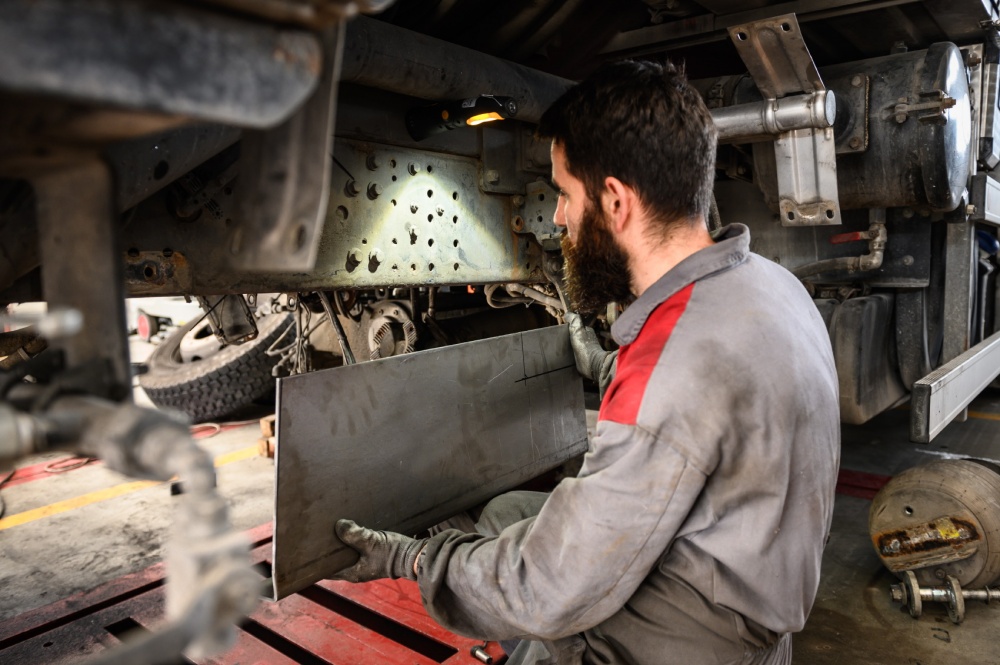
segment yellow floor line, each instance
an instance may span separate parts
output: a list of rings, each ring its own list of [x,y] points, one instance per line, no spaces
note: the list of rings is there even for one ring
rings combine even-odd
[[[150,487],[162,484],[158,481],[133,481],[88,493],[83,495],[5,517],[0,520],[0,531],[99,502],[120,496]],[[250,458],[258,454],[257,446],[253,446],[219,456],[214,461],[214,466],[219,467]]]

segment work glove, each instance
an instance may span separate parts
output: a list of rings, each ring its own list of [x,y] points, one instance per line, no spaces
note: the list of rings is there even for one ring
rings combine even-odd
[[[340,540],[360,554],[360,559],[352,566],[344,569],[335,574],[332,579],[356,583],[385,578],[417,580],[413,565],[425,543],[425,539],[415,539],[393,532],[371,530],[361,526],[350,520],[342,519],[337,521],[335,531]]]
[[[584,325],[581,316],[574,312],[566,312],[565,319],[569,325],[570,339],[578,372],[584,377],[597,383],[602,397],[613,380],[616,368],[617,351],[605,351],[601,346],[596,333],[593,328]]]

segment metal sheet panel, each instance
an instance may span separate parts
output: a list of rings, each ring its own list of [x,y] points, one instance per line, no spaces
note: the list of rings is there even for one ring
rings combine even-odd
[[[581,378],[577,375],[566,326],[531,331],[281,379],[278,384],[275,532],[273,566],[275,598],[284,597],[351,564],[357,556],[336,539],[333,528],[337,518],[349,518],[372,528],[414,533],[518,485],[586,449],[587,439]]]

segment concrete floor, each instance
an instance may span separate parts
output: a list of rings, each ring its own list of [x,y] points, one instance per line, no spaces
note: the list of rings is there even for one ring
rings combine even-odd
[[[172,500],[167,483],[135,488],[130,481],[96,463],[73,471],[2,489],[7,511],[0,526],[0,621],[158,562],[169,533]],[[929,605],[917,621],[889,601],[888,588],[895,578],[881,567],[869,541],[867,527],[868,500],[838,495],[831,540],[824,556],[823,576],[817,601],[805,631],[795,637],[795,665],[860,664],[949,665],[953,663],[1000,663],[995,642],[1000,611],[997,605],[969,604],[966,621],[958,627],[949,622],[943,607]],[[953,424],[928,447],[907,441],[909,412],[902,408],[882,415],[863,427],[844,427],[843,466],[848,469],[890,475],[938,456],[951,454],[1000,460],[1000,397],[982,396],[972,407],[974,417],[964,424]],[[257,424],[250,424],[222,432],[201,442],[217,459],[220,488],[229,503],[236,528],[246,529],[268,522],[272,516],[273,461],[256,455]],[[22,466],[59,458],[58,454],[24,460]]]

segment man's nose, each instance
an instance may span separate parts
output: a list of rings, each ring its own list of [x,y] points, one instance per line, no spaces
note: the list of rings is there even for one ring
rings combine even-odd
[[[564,207],[561,201],[557,206],[554,213],[553,218],[553,222],[556,226],[561,227],[565,227],[567,226]]]

